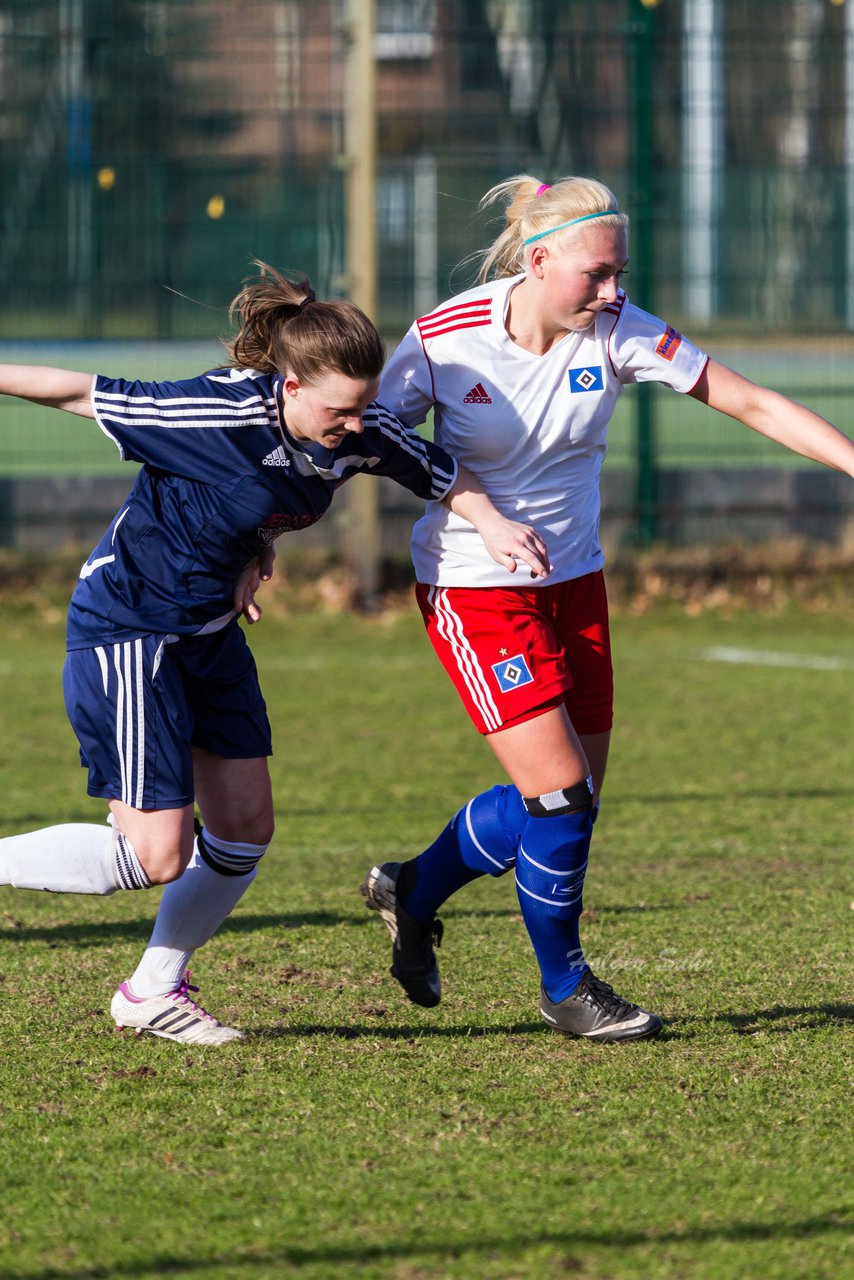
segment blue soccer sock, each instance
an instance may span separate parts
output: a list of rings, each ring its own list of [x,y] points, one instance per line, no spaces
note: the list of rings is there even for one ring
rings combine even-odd
[[[579,933],[583,888],[593,824],[589,796],[585,804],[582,790],[587,783],[564,791],[526,801],[530,815],[522,834],[516,869],[516,881],[521,911],[541,970],[543,985],[550,999],[558,1003],[575,991],[586,969]],[[554,808],[544,807],[543,801],[556,803]],[[568,802],[560,806],[560,796],[566,797]]]
[[[515,862],[520,834],[529,817],[521,796],[513,785],[497,786],[475,797],[459,811],[430,847],[415,859],[406,863],[399,879],[401,905],[416,919],[425,923],[433,918],[441,905],[460,888],[485,874],[497,877],[506,873]]]

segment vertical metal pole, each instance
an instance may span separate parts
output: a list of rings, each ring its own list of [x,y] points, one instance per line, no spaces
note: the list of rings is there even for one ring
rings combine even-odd
[[[16,540],[16,529],[15,510],[18,482],[15,477],[0,477],[0,547],[5,548],[14,547]]]
[[[724,129],[720,0],[685,0],[683,26],[683,113],[682,126],[684,235],[683,244],[683,311],[699,324],[708,324],[717,312],[718,220],[722,179],[723,133]]]
[[[416,316],[420,316],[432,310],[438,302],[436,286],[438,253],[437,166],[433,155],[423,155],[416,158],[413,166],[414,240],[414,311]]]
[[[85,29],[83,0],[60,0],[60,37],[61,81],[66,113],[68,218],[67,233],[67,255],[70,295],[76,312],[90,320],[93,258],[91,101],[88,94],[84,44]]]
[[[653,87],[654,41],[658,0],[629,0],[630,82],[632,89],[634,119],[632,169],[632,244],[633,301],[645,310],[653,310],[654,281],[654,104]],[[652,383],[642,382],[636,386],[636,539],[643,545],[653,542],[658,533],[658,476],[656,450],[653,390]]]
[[[850,1],[845,5],[844,66],[844,142],[845,198],[845,258],[846,322],[849,330],[854,330],[854,3]]]
[[[377,266],[375,200],[376,174],[376,66],[374,52],[375,0],[348,0],[347,61],[345,108],[347,276],[349,298],[376,322],[377,300]],[[358,475],[350,481],[348,510],[350,524],[349,555],[356,579],[359,604],[366,609],[376,608],[380,583],[380,535],[377,479]]]

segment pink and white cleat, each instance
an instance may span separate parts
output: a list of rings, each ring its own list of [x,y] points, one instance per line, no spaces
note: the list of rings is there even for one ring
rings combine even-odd
[[[246,1038],[241,1031],[221,1024],[218,1020],[190,998],[190,992],[196,993],[200,989],[189,984],[190,973],[188,969],[177,989],[164,995],[142,998],[133,994],[127,982],[123,982],[116,991],[111,1002],[110,1011],[118,1029],[132,1028],[138,1038],[145,1032],[185,1043],[216,1045]]]

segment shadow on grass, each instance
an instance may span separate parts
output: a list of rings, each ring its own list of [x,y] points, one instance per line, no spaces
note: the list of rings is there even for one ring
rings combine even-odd
[[[384,1026],[379,1022],[372,1024],[306,1024],[272,1027],[257,1027],[249,1030],[253,1040],[275,1040],[285,1038],[338,1038],[348,1040],[367,1039],[371,1040],[408,1041],[435,1038],[447,1039],[458,1038],[468,1039],[536,1034],[554,1034],[542,1021],[485,1026],[470,1024],[450,1026],[438,1026],[429,1024]]]
[[[252,1249],[242,1258],[239,1251],[193,1258],[155,1254],[147,1260],[75,1269],[68,1267],[0,1273],[0,1280],[110,1280],[114,1277],[185,1275],[222,1273],[232,1276],[275,1266],[299,1267],[378,1263],[387,1260],[438,1262],[483,1254],[493,1265],[497,1256],[519,1254],[532,1246],[530,1234],[491,1234],[485,1238],[466,1237],[432,1242],[417,1236],[379,1245],[354,1244],[350,1246],[331,1243],[310,1247],[289,1244],[275,1249]],[[623,1253],[626,1247],[700,1245],[722,1242],[736,1245],[754,1242],[807,1239],[828,1234],[851,1232],[850,1216],[844,1206],[819,1216],[784,1222],[734,1222],[682,1230],[633,1230],[623,1225],[607,1230],[580,1227],[557,1231],[542,1230],[537,1232],[536,1245],[570,1249],[579,1246],[612,1247]]]
[[[835,1027],[846,1027],[854,1021],[854,1003],[827,1003],[818,1005],[796,1006],[777,1006],[753,1012],[700,1015],[675,1018],[667,1023],[658,1038],[659,1043],[692,1039],[701,1034],[702,1028],[721,1024],[729,1027],[736,1035],[749,1036],[767,1033],[788,1034],[810,1030],[824,1030]]]
[[[107,945],[116,941],[147,940],[153,923],[155,911],[153,907],[148,919],[66,922],[59,924],[34,924],[14,923],[0,928],[0,941],[41,941],[53,946],[63,943],[91,946]],[[357,908],[352,913],[326,910],[310,910],[296,914],[243,914],[228,918],[217,931],[218,936],[229,933],[246,934],[268,929],[331,928],[344,924],[355,927],[370,925],[376,929],[378,921],[376,913]],[[455,908],[441,911],[444,919],[520,919],[519,907],[514,905],[506,908],[462,910]],[[605,905],[596,906],[596,912],[616,915],[670,911],[674,909],[671,905]],[[3,912],[7,920],[14,919],[15,913],[11,906]]]
[[[150,935],[155,913],[153,908],[150,919],[67,923],[51,925],[25,925],[0,928],[0,941],[40,941],[55,945],[63,942],[78,945],[95,946],[136,939],[146,941]],[[298,915],[252,915],[229,918],[219,928],[217,936],[229,933],[247,933],[267,929],[295,929],[305,927],[333,927],[343,924],[358,926],[368,924],[376,927],[377,915],[365,912],[364,916],[320,910],[303,912]]]
[[[658,793],[654,792],[634,793],[622,793],[609,791],[603,801],[609,808],[628,803],[660,805],[681,804],[699,801],[710,801],[767,800],[772,801],[830,799],[854,796],[854,787],[810,787],[800,789],[792,788],[765,790],[750,789],[742,791],[734,790],[722,790],[718,791],[694,789],[679,793]]]
[[[484,1025],[471,1024],[459,1025],[385,1025],[379,1020],[372,1024],[297,1024],[285,1026],[252,1028],[251,1035],[259,1040],[308,1037],[336,1037],[348,1040],[364,1039],[395,1041],[434,1038],[471,1038],[540,1034],[554,1037],[555,1032],[542,1021]],[[705,1019],[681,1018],[668,1023],[656,1038],[638,1043],[658,1045],[694,1039],[701,1031],[694,1023],[728,1024],[737,1034],[753,1035],[769,1030],[776,1033],[793,1033],[806,1030],[823,1030],[834,1027],[846,1027],[854,1021],[854,1004],[825,1004],[816,1006],[777,1007],[743,1015],[725,1014]],[[596,1047],[606,1052],[615,1050],[612,1044],[603,1044]]]
[[[716,1021],[730,1025],[736,1034],[751,1035],[766,1031],[783,1032],[832,1025],[841,1026],[854,1021],[854,1003],[835,1003],[812,1006],[777,1006],[752,1013],[718,1015]]]

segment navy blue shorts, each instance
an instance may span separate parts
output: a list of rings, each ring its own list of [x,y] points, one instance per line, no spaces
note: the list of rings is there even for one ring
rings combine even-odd
[[[252,759],[272,755],[270,726],[253,656],[241,628],[234,622],[212,635],[168,638],[156,634],[117,644],[67,652],[62,682],[68,716],[80,744],[81,764],[89,770],[88,791],[91,796],[120,800],[137,809],[180,808],[194,801],[192,747],[198,747],[226,759]]]

